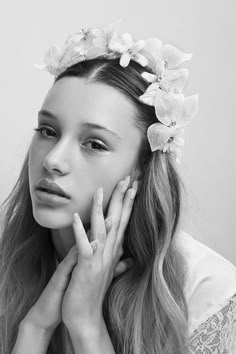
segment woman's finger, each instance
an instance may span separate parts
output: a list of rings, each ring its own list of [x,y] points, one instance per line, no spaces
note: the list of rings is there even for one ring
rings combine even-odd
[[[112,226],[112,217],[110,216],[111,217],[107,217],[105,220],[106,235],[107,234],[108,234]],[[86,231],[87,235],[88,238],[90,242],[94,241],[91,239],[91,228]]]
[[[93,251],[90,244],[86,233],[81,220],[78,213],[74,214],[73,226],[78,252],[78,263],[79,263],[84,260],[90,260],[91,256],[93,255]]]
[[[109,258],[109,253],[111,253],[111,247],[109,243],[109,241],[111,242],[112,246],[112,254],[114,255],[117,253],[118,249],[122,242],[124,237],[125,230],[129,221],[132,210],[133,205],[138,186],[138,182],[136,181],[135,181],[132,186],[126,193],[121,206],[120,218],[119,225],[119,229],[113,228],[111,231],[108,236],[108,240],[104,250],[104,255],[108,256]]]
[[[137,191],[138,186],[138,182],[134,180],[132,187],[127,191],[124,199],[123,204],[121,215],[119,228],[115,242],[113,249],[113,252],[116,253],[120,245],[123,240],[126,228],[130,219],[131,212],[133,207],[134,201]]]
[[[61,321],[61,306],[64,294],[67,288],[70,281],[72,272],[77,263],[77,247],[78,246],[74,245],[67,254],[64,258],[58,265],[56,269],[45,288],[36,302],[26,315],[25,319],[29,321],[36,326],[46,330],[51,329],[55,329]]]
[[[112,216],[112,228],[108,235],[107,236],[107,240],[104,251],[104,255],[106,255],[106,253],[111,255],[117,235],[119,229],[121,213],[122,213],[122,208],[124,196],[128,186],[130,180],[130,176],[127,176],[124,180],[118,183],[112,195],[111,201],[110,201],[107,214],[109,217]]]
[[[109,216],[109,217],[105,219],[105,223],[106,231],[107,235],[109,233],[112,227],[112,216]]]
[[[108,209],[107,216],[112,216],[113,218],[113,227],[117,228],[117,230],[118,230],[121,213],[122,205],[124,196],[128,187],[130,180],[130,176],[127,176],[126,178],[118,183],[112,195],[111,201],[110,201]]]
[[[106,239],[106,229],[104,217],[103,212],[103,189],[101,186],[96,192],[93,197],[93,202],[91,214],[91,241],[96,240],[100,241],[99,242],[101,247],[98,247],[102,249],[103,249]]]

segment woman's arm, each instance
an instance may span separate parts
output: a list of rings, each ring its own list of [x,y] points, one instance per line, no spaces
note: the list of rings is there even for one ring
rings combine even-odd
[[[67,327],[72,341],[74,352],[76,354],[115,354],[115,352],[109,335],[105,323],[103,319],[101,324],[97,326],[93,324],[85,326],[81,326],[81,322],[76,326],[71,327]]]
[[[23,320],[20,324],[17,339],[15,345],[13,349],[12,354],[46,354],[47,350],[53,331],[46,331],[41,328],[36,326],[28,321]]]

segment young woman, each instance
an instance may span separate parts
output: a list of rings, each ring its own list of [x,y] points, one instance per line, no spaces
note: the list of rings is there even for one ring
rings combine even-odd
[[[196,112],[196,96],[184,99],[181,92],[187,77],[187,71],[178,65],[191,57],[172,46],[163,46],[159,39],[134,42],[128,33],[120,37],[109,26],[108,30],[92,29],[80,32],[69,37],[63,50],[52,47],[45,57],[46,67],[56,78],[38,113],[38,123],[17,182],[9,196],[3,204],[4,220],[0,248],[0,324],[1,354],[45,353],[50,354],[131,353],[135,354],[178,353],[234,353],[236,336],[236,269],[233,264],[183,231],[180,224],[183,186],[176,163],[180,155],[183,129]]]

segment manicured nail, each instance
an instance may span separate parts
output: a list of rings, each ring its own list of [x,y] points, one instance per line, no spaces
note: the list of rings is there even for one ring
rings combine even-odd
[[[133,199],[134,199],[134,198],[136,194],[136,190],[132,188],[130,194],[130,198]]]
[[[125,192],[128,186],[130,179],[130,175],[126,177],[122,182],[121,191],[124,192]]]
[[[103,189],[101,186],[99,189],[98,187],[97,194],[97,203],[100,207],[102,205],[103,199]]]
[[[81,220],[77,212],[75,213],[74,214],[74,219],[78,225],[81,225]]]
[[[138,188],[138,183],[140,183],[136,180],[135,180],[132,185],[132,189],[133,187],[136,191]]]

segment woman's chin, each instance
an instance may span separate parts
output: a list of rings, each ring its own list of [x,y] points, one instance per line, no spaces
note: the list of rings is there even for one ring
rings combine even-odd
[[[52,229],[58,229],[67,227],[72,225],[73,221],[73,215],[69,215],[62,212],[57,212],[53,211],[51,212],[48,210],[36,210],[38,211],[33,210],[33,214],[34,218],[38,224],[44,227]]]

